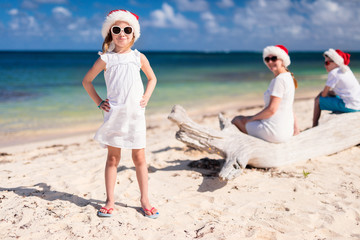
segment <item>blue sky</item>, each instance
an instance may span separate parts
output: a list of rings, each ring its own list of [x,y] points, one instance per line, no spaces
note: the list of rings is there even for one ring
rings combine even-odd
[[[103,41],[100,32],[103,20],[109,11],[115,9],[127,9],[139,15],[142,35],[134,47],[143,50],[163,50],[236,51],[261,51],[266,45],[282,44],[292,51],[318,50],[322,51],[331,47],[351,51],[360,51],[360,0],[216,0],[212,1],[200,0],[151,0],[147,1],[133,0],[108,0],[103,3],[99,0],[0,0],[0,50],[100,50]]]

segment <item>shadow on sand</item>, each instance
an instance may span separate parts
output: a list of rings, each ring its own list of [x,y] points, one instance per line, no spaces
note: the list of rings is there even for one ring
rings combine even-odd
[[[101,205],[99,204],[103,204],[106,202],[93,199],[87,199],[71,194],[54,190],[51,189],[51,186],[45,183],[39,183],[32,186],[38,188],[26,187],[22,187],[24,186],[13,188],[0,188],[0,192],[5,191],[11,191],[22,197],[27,197],[34,196],[49,201],[53,201],[57,200],[66,201],[76,205],[80,207],[84,207],[90,205],[96,209],[100,209]],[[122,207],[129,207],[138,210],[138,207],[132,207],[122,203],[116,202],[115,204]],[[41,190],[37,189],[41,187]]]
[[[199,173],[203,176],[203,181],[197,190],[200,192],[212,192],[225,186],[228,183],[225,181],[221,181],[218,176],[218,174],[222,167],[224,163],[224,159],[215,159],[204,158],[195,161],[187,160],[177,160],[167,162],[173,164],[178,164],[163,168],[149,167],[149,173],[159,171],[181,171],[185,170],[190,171],[195,171]]]

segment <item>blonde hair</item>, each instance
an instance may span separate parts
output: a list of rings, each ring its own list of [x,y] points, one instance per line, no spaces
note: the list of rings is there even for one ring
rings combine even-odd
[[[109,48],[110,44],[112,41],[112,36],[110,30],[104,40],[103,44],[102,45],[102,52],[105,53],[106,53]]]
[[[104,40],[103,44],[102,45],[102,51],[104,55],[108,50],[110,45],[113,40],[112,35],[110,29],[107,35]],[[133,37],[131,41],[127,47],[126,47],[127,49],[132,47],[134,44],[135,40],[135,36],[134,34],[132,35]]]
[[[292,76],[295,88],[295,90],[298,86],[298,84],[296,78],[295,78],[293,73],[288,70],[290,69],[285,68],[287,72],[289,72],[291,75]]]

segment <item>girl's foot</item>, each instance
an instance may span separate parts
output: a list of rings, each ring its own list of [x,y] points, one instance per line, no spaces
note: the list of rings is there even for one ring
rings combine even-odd
[[[142,210],[144,214],[144,216],[150,218],[154,219],[158,217],[159,215],[159,213],[156,208],[152,207],[151,209],[142,208]]]
[[[111,217],[112,215],[113,208],[110,208],[108,209],[104,207],[102,207],[99,211],[98,209],[97,215],[100,217]],[[105,213],[103,212],[104,210],[105,212]]]
[[[112,213],[114,209],[114,203],[107,201],[105,206],[101,207],[99,211],[100,212],[104,214],[112,214]]]
[[[148,200],[142,200],[141,202],[142,210],[145,216],[151,218],[157,218],[159,214],[156,208],[152,207],[149,202]]]
[[[149,209],[145,208],[143,208],[144,211],[146,215],[153,215],[157,213],[158,213],[157,209],[153,207]]]

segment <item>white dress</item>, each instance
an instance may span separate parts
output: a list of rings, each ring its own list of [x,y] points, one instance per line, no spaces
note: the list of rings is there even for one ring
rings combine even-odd
[[[275,114],[267,119],[248,122],[245,127],[249,135],[265,140],[269,142],[278,143],[283,142],[289,140],[293,136],[294,128],[294,122],[293,105],[295,92],[295,88],[291,74],[288,72],[282,73],[272,80],[267,90],[264,94],[265,107],[269,106],[270,100],[270,96],[273,96],[281,98],[280,104]]]
[[[141,79],[140,70],[141,66],[140,57],[140,52],[136,50],[131,50],[130,52],[122,54],[111,52],[100,55],[101,59],[106,63],[106,68],[104,74],[107,90],[107,96],[111,108],[109,112],[104,112],[104,122],[96,133],[94,139],[104,146],[111,146],[120,148],[135,149],[145,148],[146,144],[146,133],[145,108],[140,107],[140,102],[144,93],[144,87]]]

